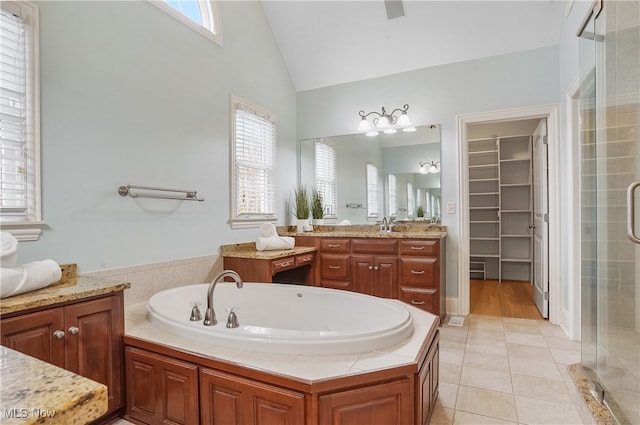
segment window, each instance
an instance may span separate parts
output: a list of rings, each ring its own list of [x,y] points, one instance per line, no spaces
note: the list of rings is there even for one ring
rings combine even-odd
[[[378,170],[376,166],[372,164],[366,164],[367,186],[367,218],[376,218],[379,216],[378,195]]]
[[[407,182],[407,213],[408,217],[414,217],[415,203],[414,196],[413,185],[411,182]]]
[[[238,228],[256,227],[260,224],[267,221],[273,222],[277,220],[275,213],[275,159],[276,125],[275,115],[232,96],[231,101],[231,167],[232,171],[231,228]]]
[[[36,6],[26,1],[1,1],[0,59],[0,220],[4,230],[10,231],[19,240],[37,240],[41,232],[40,169],[39,98],[38,83],[39,79],[38,56],[38,10]]]
[[[335,147],[322,140],[320,140],[315,143],[316,189],[322,196],[324,202],[325,214],[324,218],[335,218],[337,213],[337,179],[336,152]]]
[[[397,193],[396,176],[392,174],[388,174],[388,196],[389,216],[393,217],[397,216],[398,209],[397,204]]]
[[[157,6],[164,11],[218,44],[222,46],[222,28],[219,11],[215,0],[150,0],[152,4]]]

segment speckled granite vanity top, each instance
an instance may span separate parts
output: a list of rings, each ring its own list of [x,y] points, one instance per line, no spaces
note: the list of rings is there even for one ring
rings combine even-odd
[[[2,378],[2,390],[0,394],[0,422],[7,425],[20,424],[84,424],[99,417],[105,413],[108,407],[107,388],[103,385],[60,368],[0,345],[0,374]]]
[[[314,226],[314,232],[308,232],[298,233],[295,226],[277,227],[278,235],[285,236],[307,236],[322,237],[387,238],[394,238],[441,239],[447,236],[447,227],[433,224],[417,224],[421,222],[414,222],[407,224],[401,222],[393,224],[391,232],[380,232],[378,225],[348,225],[344,226],[332,225],[326,225]]]
[[[314,247],[299,247],[297,246],[292,249],[288,250],[258,251],[256,249],[255,243],[239,243],[241,244],[222,245],[220,250],[221,256],[226,257],[246,258],[255,259],[263,259],[268,260],[282,258],[294,255],[302,254],[310,252],[314,252],[318,249]]]
[[[0,316],[8,314],[36,308],[49,306],[101,295],[126,289],[130,287],[129,283],[121,281],[117,281],[77,275],[75,265],[70,265],[66,266],[62,266],[63,274],[62,278],[59,282],[42,289],[6,298],[0,299]]]

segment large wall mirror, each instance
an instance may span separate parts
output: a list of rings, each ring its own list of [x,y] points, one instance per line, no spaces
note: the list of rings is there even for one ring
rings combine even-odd
[[[381,134],[375,137],[368,137],[363,134],[357,134],[309,139],[300,141],[299,158],[300,183],[310,188],[326,187],[332,199],[326,200],[324,222],[333,224],[347,221],[352,224],[371,224],[390,216],[399,221],[440,220],[440,144],[441,138],[439,125],[417,126],[415,132],[398,132],[394,134]],[[332,169],[335,164],[335,181],[325,174]]]

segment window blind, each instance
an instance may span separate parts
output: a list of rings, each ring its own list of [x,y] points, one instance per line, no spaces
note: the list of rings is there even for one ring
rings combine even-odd
[[[337,168],[336,161],[337,155],[334,147],[323,141],[318,141],[315,143],[316,179],[316,189],[322,196],[324,202],[325,214],[324,218],[335,218],[337,213]]]
[[[235,217],[246,218],[258,218],[275,215],[275,178],[274,171],[275,139],[275,120],[269,115],[246,104],[235,102],[235,131],[233,149],[234,165]]]
[[[29,169],[29,135],[27,129],[28,112],[27,61],[27,37],[24,19],[12,11],[8,11],[3,7],[1,11],[0,52],[0,197],[0,210],[3,220],[18,221],[27,220],[29,196],[28,190],[29,173],[34,171]]]
[[[367,217],[379,217],[378,189],[378,170],[376,166],[372,164],[367,164]]]
[[[394,174],[389,174],[388,179],[388,184],[389,188],[388,192],[389,216],[397,216],[397,191],[396,178]]]
[[[415,200],[414,196],[413,185],[411,182],[407,182],[407,203],[408,217],[412,217],[414,216],[415,204]]]

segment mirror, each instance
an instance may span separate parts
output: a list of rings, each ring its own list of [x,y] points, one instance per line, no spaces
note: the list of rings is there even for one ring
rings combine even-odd
[[[410,221],[436,218],[440,218],[440,172],[422,174],[419,170],[422,162],[428,169],[428,164],[440,164],[440,125],[417,126],[415,132],[398,132],[394,134],[381,134],[375,137],[368,137],[363,134],[335,136],[304,140],[300,141],[299,156],[300,183],[310,188],[316,187],[316,157],[323,157],[321,153],[316,154],[316,145],[320,143],[332,147],[335,154],[336,172],[335,192],[336,196],[335,205],[325,205],[325,223],[340,223],[347,219],[350,224],[371,224],[381,220],[384,216],[394,216],[396,220]],[[420,205],[424,211],[424,218],[418,218],[418,209]],[[372,168],[378,172],[374,183],[371,173]],[[375,215],[375,204],[370,204],[377,199],[377,211]],[[370,173],[368,183],[367,174],[368,169]],[[395,191],[393,183],[395,178]]]

